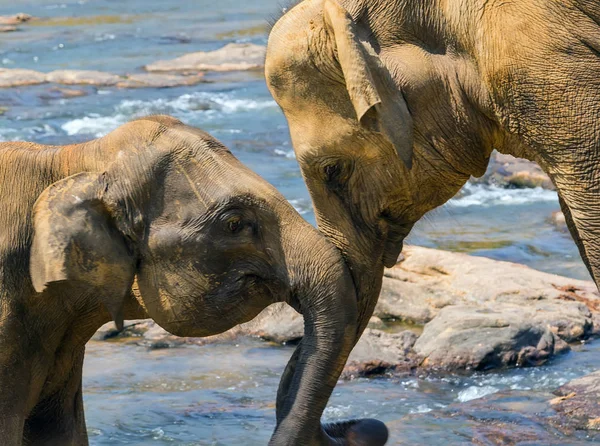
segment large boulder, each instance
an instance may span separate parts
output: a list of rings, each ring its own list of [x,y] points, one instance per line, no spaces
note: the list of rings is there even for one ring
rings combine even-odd
[[[530,315],[538,321],[549,324],[552,330],[568,342],[590,334],[593,329],[592,311],[597,312],[600,298],[594,282],[573,279],[546,273],[518,264],[417,246],[404,248],[402,261],[392,268],[385,271],[382,292],[374,314],[383,319],[394,319],[423,325],[432,320],[445,306],[456,305],[498,309],[505,306],[509,308],[515,305],[530,311]]]
[[[144,67],[148,72],[171,72],[175,71],[182,72],[215,71],[235,71],[255,69],[261,69],[264,65],[264,61],[266,53],[266,47],[249,43],[231,43],[217,50],[208,52],[198,52],[192,53],[170,60],[164,60],[155,62]]]
[[[453,369],[479,370],[511,366],[530,366],[543,364],[554,355],[568,350],[568,345],[552,332],[548,324],[539,323],[530,318],[532,312],[515,305],[497,308],[468,306],[452,306],[444,308],[426,327],[414,346],[415,352],[424,359],[420,366],[438,369]]]

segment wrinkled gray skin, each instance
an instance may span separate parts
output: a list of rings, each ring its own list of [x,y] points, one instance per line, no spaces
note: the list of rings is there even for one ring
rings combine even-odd
[[[538,162],[555,183],[569,228],[597,285],[600,279],[600,9],[598,0],[460,0],[304,0],[284,15],[273,27],[267,48],[266,75],[268,86],[288,120],[295,151],[315,206],[319,227],[343,253],[357,287],[359,303],[359,332],[365,327],[377,301],[384,266],[392,267],[411,228],[426,212],[448,201],[471,176],[482,176],[493,149]]]
[[[271,444],[359,443],[386,432],[381,423],[369,420],[329,428],[332,438],[320,428],[320,417],[352,346],[356,330],[356,300],[352,281],[337,250],[299,216],[275,189],[236,160],[225,147],[205,133],[164,115],[134,120],[101,139],[84,144],[61,147],[41,146],[29,143],[0,143],[0,437],[2,445],[86,445],[87,441],[82,400],[82,366],[85,344],[97,329],[112,318],[121,327],[124,318],[151,317],[171,333],[183,336],[209,336],[249,320],[274,301],[286,301],[304,314],[307,332],[283,381],[277,415],[279,423]],[[343,439],[357,437],[356,443]]]

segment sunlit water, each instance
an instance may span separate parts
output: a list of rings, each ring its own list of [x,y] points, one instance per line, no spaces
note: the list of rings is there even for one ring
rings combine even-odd
[[[92,445],[141,444],[265,444],[274,426],[274,402],[279,376],[292,350],[256,341],[244,341],[239,345],[231,344],[149,351],[144,348],[116,343],[90,342],[85,367],[85,401],[90,438]],[[268,93],[261,72],[206,75],[211,82],[187,88],[121,90],[113,88],[82,87],[88,96],[58,100],[48,85],[0,90],[0,140],[29,140],[50,144],[78,142],[103,135],[131,118],[153,113],[167,113],[204,129],[225,143],[242,161],[277,187],[312,224],[315,218],[290,143],[285,119]],[[236,1],[85,0],[60,2],[42,0],[0,1],[0,15],[24,12],[53,20],[23,26],[23,32],[0,34],[0,67],[46,70],[69,68],[102,70],[122,74],[139,71],[144,64],[194,51],[216,49],[233,40],[265,44],[268,19],[278,16],[283,0]],[[325,415],[329,419],[369,416],[387,421],[392,431],[392,444],[436,444],[435,439],[451,444],[469,443],[473,422],[464,416],[451,416],[453,405],[507,390],[519,393],[515,400],[535,406],[530,400],[543,399],[560,384],[600,367],[600,347],[594,343],[538,369],[517,370],[466,377],[438,378],[389,378],[339,383]],[[460,197],[428,216],[415,229],[407,242],[518,262],[543,270],[576,278],[589,278],[570,237],[556,230],[547,220],[558,207],[556,193],[540,190],[507,190],[481,186],[467,186]],[[558,444],[570,444],[587,438],[558,438]],[[79,22],[71,17],[97,18]]]

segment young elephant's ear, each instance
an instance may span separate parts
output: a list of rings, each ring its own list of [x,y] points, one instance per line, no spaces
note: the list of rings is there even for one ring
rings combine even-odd
[[[124,236],[117,228],[104,200],[107,185],[102,174],[83,173],[72,176],[53,184],[42,193],[34,206],[33,221],[34,231],[30,262],[30,272],[34,288],[38,292],[42,292],[51,284],[67,283],[86,293],[98,297],[113,318],[119,330],[123,328],[123,305],[125,297],[129,294],[135,276],[135,260],[125,240]]]
[[[365,127],[379,132],[386,136],[408,168],[412,165],[413,144],[412,129],[412,119],[405,100],[401,91],[392,81],[388,71],[379,58],[371,48],[367,48],[357,35],[357,27],[347,11],[334,0],[324,0],[324,21],[334,39],[337,50],[337,57],[343,73],[348,93],[354,107],[359,122]]]

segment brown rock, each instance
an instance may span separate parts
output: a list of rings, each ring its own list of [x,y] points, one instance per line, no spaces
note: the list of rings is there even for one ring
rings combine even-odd
[[[210,71],[235,71],[255,69],[261,69],[264,65],[264,60],[266,52],[266,47],[249,43],[231,43],[215,51],[190,53],[172,60],[157,61],[144,67],[148,72],[159,72],[180,71],[187,72]]]
[[[574,380],[559,388],[555,393],[560,397],[549,401],[553,408],[565,419],[560,422],[565,422],[577,429],[596,430],[600,430],[600,371],[588,375]]]
[[[115,85],[123,79],[120,76],[105,72],[84,70],[57,70],[46,74],[46,81],[49,82],[68,85],[84,85],[107,86],[111,86]]]
[[[0,88],[6,88],[41,84],[46,82],[45,74],[36,71],[24,69],[0,69]]]
[[[197,84],[204,81],[204,74],[199,74],[192,76],[185,76],[169,74],[151,73],[142,73],[140,74],[135,74],[127,75],[127,79],[121,80],[115,85],[120,88],[165,88],[196,85]]]
[[[12,32],[17,31],[17,27],[8,25],[0,25],[0,33],[7,32]]]

